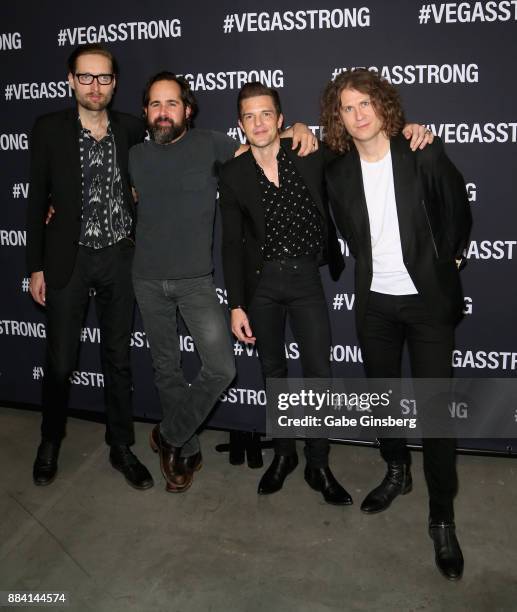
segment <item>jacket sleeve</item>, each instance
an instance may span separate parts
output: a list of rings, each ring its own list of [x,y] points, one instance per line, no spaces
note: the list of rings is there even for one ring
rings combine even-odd
[[[26,252],[28,272],[30,273],[43,270],[43,260],[45,233],[45,219],[48,208],[50,188],[48,142],[44,125],[41,120],[37,120],[31,132],[30,139],[30,146],[29,195],[27,211],[27,247]]]
[[[425,165],[430,165],[430,181],[432,189],[441,208],[441,229],[451,250],[451,255],[457,258],[461,258],[464,250],[467,246],[472,224],[472,216],[463,176],[448,157],[440,140],[436,139],[435,149]],[[422,160],[426,160],[425,154]]]
[[[225,181],[223,172],[219,182],[219,196],[222,224],[222,255],[223,271],[229,307],[234,308],[239,307],[246,308],[244,287],[245,277],[244,264],[245,252],[242,211],[236,195],[233,190]]]

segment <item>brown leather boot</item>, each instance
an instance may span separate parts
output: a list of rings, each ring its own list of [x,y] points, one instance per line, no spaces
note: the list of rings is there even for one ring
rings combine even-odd
[[[180,485],[177,477],[174,484],[168,482],[167,491],[172,492],[182,492],[188,489],[192,485],[194,474],[195,472],[200,470],[202,466],[202,457],[201,452],[198,452],[193,455],[188,457],[179,457],[175,471],[176,475],[181,470],[182,478],[182,484]]]
[[[192,476],[188,477],[188,473],[185,468],[185,463],[180,460],[181,447],[174,447],[167,442],[160,432],[159,425],[156,425],[151,432],[150,437],[150,446],[154,452],[159,453],[161,470],[166,482],[166,490],[170,492],[179,492],[184,490],[190,486],[192,480]]]

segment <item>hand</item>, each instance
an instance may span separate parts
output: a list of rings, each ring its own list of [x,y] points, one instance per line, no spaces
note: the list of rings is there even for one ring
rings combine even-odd
[[[411,139],[410,146],[411,150],[414,151],[418,149],[424,149],[427,145],[432,143],[434,139],[434,134],[423,125],[415,124],[407,124],[404,128],[402,132],[406,139]]]
[[[244,153],[248,151],[250,147],[249,144],[241,144],[234,154],[234,157],[237,157]]]
[[[318,140],[316,137],[306,125],[302,123],[295,123],[292,127],[292,137],[293,141],[292,146],[292,151],[300,147],[297,154],[302,157],[312,154],[318,150]]]
[[[455,261],[457,269],[461,271],[462,270],[465,268],[467,261],[465,257],[461,256],[461,257],[455,259]]]
[[[30,286],[30,292],[33,299],[40,305],[45,306],[46,296],[46,284],[44,279],[44,275],[43,271],[39,271],[31,273]]]
[[[45,220],[45,224],[48,225],[52,218],[55,214],[56,213],[55,208],[51,205],[50,205],[47,211],[47,215]]]
[[[255,344],[256,338],[252,335],[252,331],[246,314],[242,308],[235,308],[231,310],[231,328],[234,335],[240,341],[249,344]]]
[[[139,199],[138,193],[134,187],[131,188],[133,199],[135,204],[137,204]]]

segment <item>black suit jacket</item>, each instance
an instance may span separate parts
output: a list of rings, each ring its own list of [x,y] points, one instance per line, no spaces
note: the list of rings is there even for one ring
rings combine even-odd
[[[30,183],[27,222],[27,261],[29,273],[43,271],[47,285],[56,288],[63,287],[68,282],[75,264],[81,225],[82,196],[78,112],[75,108],[45,115],[37,119],[30,136]],[[124,189],[125,199],[134,217],[135,211],[128,174],[128,149],[144,139],[145,129],[142,121],[128,114],[109,111],[109,118],[116,145],[118,162]],[[56,212],[49,224],[44,225],[49,204],[53,205]]]
[[[265,238],[265,220],[260,188],[253,156],[251,150],[227,162],[220,170],[219,190],[223,232],[222,249],[224,274],[230,308],[240,307],[247,308],[256,289],[262,269]],[[293,162],[315,202],[323,221],[324,227],[325,245],[320,264],[328,263],[332,278],[336,281],[344,267],[344,262],[333,222],[329,214],[328,201],[324,180],[324,168],[327,158],[327,153],[322,145],[316,153],[300,158],[292,150],[292,140],[288,138],[281,138],[281,145],[287,155]]]
[[[391,139],[391,150],[397,211],[403,258],[410,277],[434,318],[443,323],[456,323],[462,315],[463,299],[458,270],[455,261],[466,247],[471,225],[471,214],[463,177],[446,155],[439,137],[422,151],[412,152],[407,141],[401,135]],[[359,155],[355,147],[352,151],[337,158],[327,167],[326,174],[331,205],[337,227],[346,240],[355,259],[356,320],[359,331],[363,324],[372,277],[372,254],[370,229]]]

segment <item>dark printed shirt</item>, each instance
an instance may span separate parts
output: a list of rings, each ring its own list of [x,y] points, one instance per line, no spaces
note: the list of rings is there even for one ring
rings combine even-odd
[[[124,199],[123,188],[117,157],[117,151],[114,137],[109,124],[106,136],[99,141],[92,136],[90,131],[80,125],[79,137],[80,155],[82,174],[82,219],[79,243],[84,246],[99,249],[112,245],[131,234],[132,226],[132,218]]]
[[[262,202],[264,206],[266,235],[265,242],[264,256],[266,260],[276,260],[318,254],[323,243],[322,224],[321,216],[313,199],[292,161],[287,156],[281,147],[277,156],[278,161],[279,187],[268,180],[260,166],[256,162],[256,167],[262,195]]]

